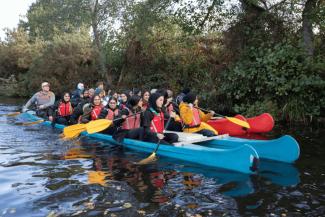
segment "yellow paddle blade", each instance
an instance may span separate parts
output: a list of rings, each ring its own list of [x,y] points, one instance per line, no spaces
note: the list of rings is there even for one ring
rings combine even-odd
[[[67,138],[74,138],[78,136],[79,136],[80,133],[86,130],[86,125],[84,124],[77,124],[73,125],[66,127],[63,129],[63,133],[66,139]]]
[[[87,133],[90,134],[96,133],[102,131],[107,128],[112,124],[112,121],[107,119],[98,119],[100,120],[95,120],[88,123],[86,129],[87,129]]]
[[[138,162],[137,164],[140,165],[148,164],[152,162],[156,161],[156,154],[154,151],[150,156]]]
[[[234,117],[225,117],[226,119],[236,124],[246,128],[250,128],[250,126],[248,122],[244,121]]]
[[[20,114],[22,112],[14,112],[12,113],[4,114],[0,114],[0,116],[16,116]]]

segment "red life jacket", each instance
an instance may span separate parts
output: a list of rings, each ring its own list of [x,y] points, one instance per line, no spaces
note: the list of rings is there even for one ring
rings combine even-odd
[[[192,128],[199,127],[201,123],[200,115],[199,114],[199,110],[196,108],[192,108],[193,118],[192,122],[188,125],[184,126],[187,128]]]
[[[91,120],[97,120],[100,113],[101,113],[102,107],[103,106],[100,105],[96,106],[92,109],[91,114]]]
[[[158,113],[154,112],[152,113],[154,113],[154,117],[151,122],[150,127],[150,131],[156,133],[163,133],[164,129],[164,116],[163,112]]]
[[[63,116],[63,117],[67,116],[72,115],[73,111],[73,109],[71,104],[69,101],[68,103],[60,102],[59,106],[58,107],[58,112],[59,116]]]
[[[110,109],[106,109],[108,110],[108,113],[105,118],[109,120],[112,120],[119,115],[119,111],[120,110],[116,109],[114,111]]]
[[[140,113],[139,113],[135,115],[134,114],[128,107],[125,107],[125,109],[127,109],[129,113],[129,117],[126,118],[122,125],[122,129],[128,130],[138,128],[140,127]]]

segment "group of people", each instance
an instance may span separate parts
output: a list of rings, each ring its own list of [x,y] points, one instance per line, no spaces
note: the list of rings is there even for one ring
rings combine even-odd
[[[79,83],[76,90],[71,93],[65,92],[60,100],[55,102],[55,94],[50,91],[50,84],[46,82],[41,83],[42,90],[33,95],[23,108],[23,112],[27,111],[31,106],[36,111],[36,115],[49,120],[54,124],[73,125],[73,124],[84,123],[100,119],[108,119],[112,121],[112,125],[100,133],[111,134],[115,140],[120,142],[125,138],[129,138],[156,143],[159,141],[164,144],[171,144],[178,141],[178,135],[172,131],[180,132],[199,133],[209,137],[217,135],[217,132],[210,126],[206,122],[214,116],[214,111],[210,111],[206,114],[199,109],[197,95],[186,87],[174,100],[172,90],[156,89],[142,91],[138,89],[121,93],[109,91],[105,92],[103,82],[98,82],[96,88],[85,89],[84,84]]]

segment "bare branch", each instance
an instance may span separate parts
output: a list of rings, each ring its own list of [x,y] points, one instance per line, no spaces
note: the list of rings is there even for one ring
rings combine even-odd
[[[212,11],[214,7],[217,2],[217,0],[213,0],[213,1],[210,7],[208,7],[208,11],[206,15],[203,20],[199,25],[201,28],[203,27],[206,21],[209,17],[211,13],[211,11]]]

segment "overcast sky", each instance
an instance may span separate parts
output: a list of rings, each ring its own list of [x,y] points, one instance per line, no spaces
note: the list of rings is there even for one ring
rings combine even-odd
[[[3,40],[5,37],[5,33],[3,29],[7,27],[11,29],[17,27],[20,18],[24,18],[23,17],[26,13],[30,5],[34,2],[36,2],[36,0],[0,0],[0,38]]]

